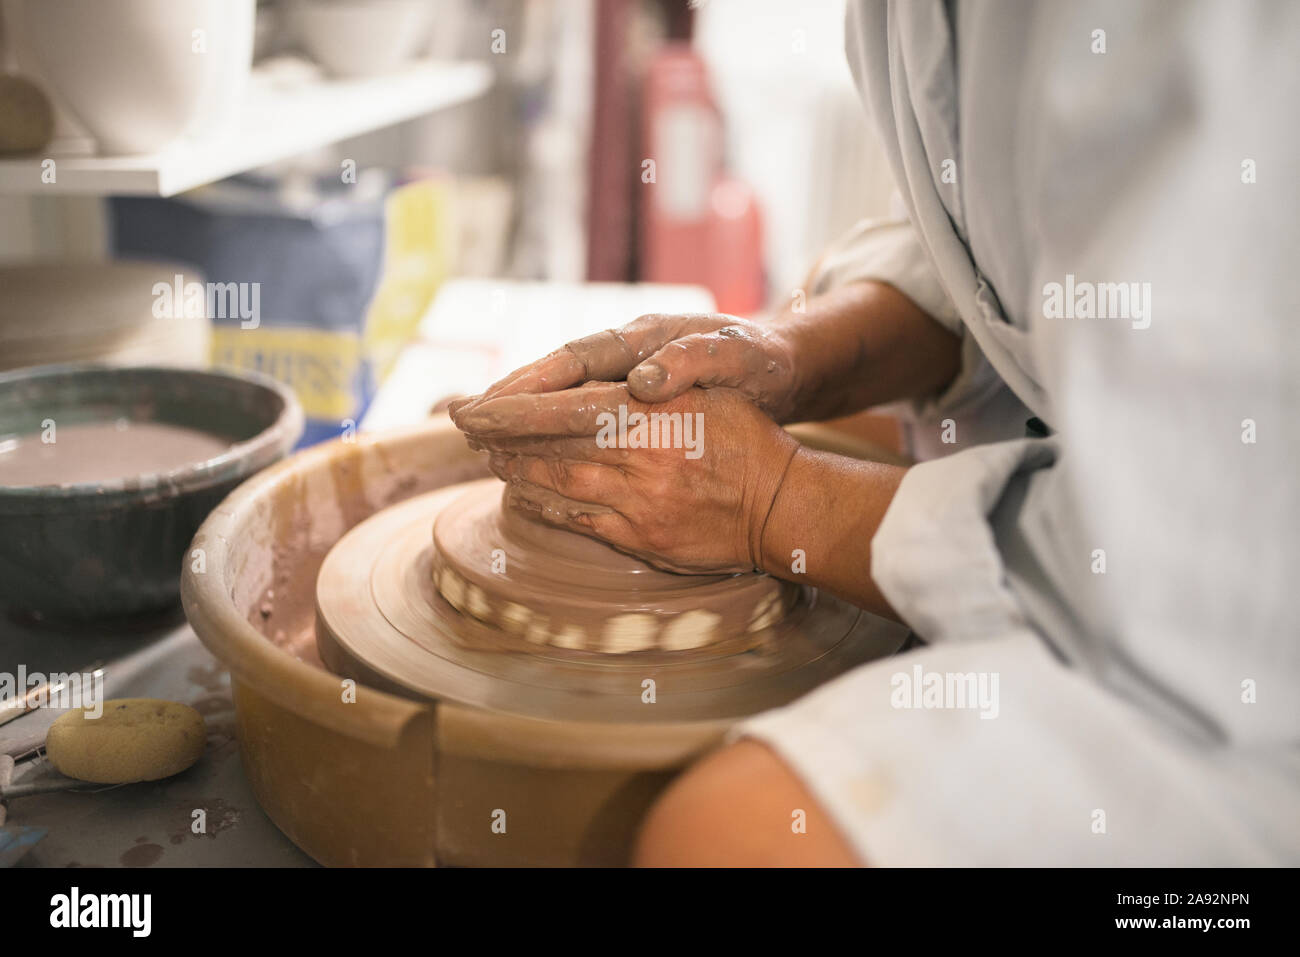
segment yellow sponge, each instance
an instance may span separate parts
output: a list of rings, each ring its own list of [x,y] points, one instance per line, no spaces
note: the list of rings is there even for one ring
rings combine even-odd
[[[206,746],[206,729],[202,716],[192,708],[178,703],[145,698],[105,700],[100,717],[89,716],[85,709],[75,709],[59,717],[51,726],[46,741],[47,756],[56,769],[67,776],[95,783],[116,784],[163,779],[184,771],[198,760]]]

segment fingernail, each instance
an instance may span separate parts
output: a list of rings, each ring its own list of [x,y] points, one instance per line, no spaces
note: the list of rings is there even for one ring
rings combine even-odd
[[[629,384],[643,389],[656,387],[666,380],[666,373],[663,367],[656,363],[645,363],[632,370],[628,378]]]

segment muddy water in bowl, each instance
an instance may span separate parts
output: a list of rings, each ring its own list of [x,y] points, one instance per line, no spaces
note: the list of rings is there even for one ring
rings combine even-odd
[[[27,617],[96,620],[157,612],[176,605],[182,559],[194,531],[216,504],[243,479],[283,456],[302,432],[302,411],[288,389],[262,377],[173,368],[77,365],[43,367],[0,374],[0,558],[0,607]]]
[[[162,423],[132,421],[121,417],[113,422],[68,425],[57,431],[34,433],[0,441],[0,485],[13,486],[65,485],[106,482],[174,471],[188,465],[217,457],[229,449],[234,440],[194,429]]]

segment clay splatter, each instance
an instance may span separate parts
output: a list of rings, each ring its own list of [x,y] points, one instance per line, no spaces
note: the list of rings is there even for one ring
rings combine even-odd
[[[217,835],[238,825],[242,817],[242,811],[220,798],[200,799],[176,805],[172,817],[171,844],[179,844],[191,837],[197,838],[204,837],[215,839]],[[194,811],[202,808],[206,813],[206,832],[201,834],[195,834],[192,829]]]
[[[119,861],[122,866],[135,868],[152,866],[164,855],[164,848],[158,844],[150,843],[140,843],[126,851],[120,856]]]

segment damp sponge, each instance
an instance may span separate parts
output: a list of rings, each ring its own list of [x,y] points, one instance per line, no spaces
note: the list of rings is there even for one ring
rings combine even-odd
[[[75,709],[59,717],[51,726],[46,741],[47,757],[59,772],[70,777],[94,783],[116,784],[163,779],[184,771],[198,760],[206,746],[206,729],[202,716],[192,708],[178,703],[154,699],[135,698],[104,701],[99,718],[83,709]]]

